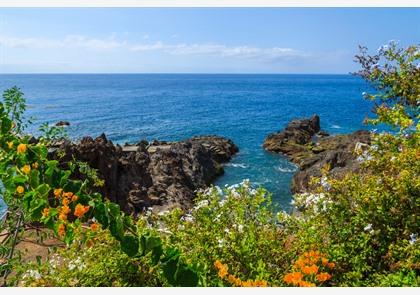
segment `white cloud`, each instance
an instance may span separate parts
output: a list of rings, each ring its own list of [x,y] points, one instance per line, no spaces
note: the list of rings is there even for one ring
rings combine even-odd
[[[113,35],[109,38],[103,39],[90,38],[85,36],[79,35],[68,35],[61,39],[33,38],[21,38],[5,36],[0,36],[0,46],[3,46],[11,48],[24,48],[51,49],[55,49],[77,47],[88,49],[104,50],[124,47],[128,44],[124,41],[117,41]]]
[[[292,48],[274,47],[236,46],[231,46],[215,43],[193,44],[180,43],[176,44],[167,44],[160,41],[152,43],[144,41],[140,43],[130,42],[123,40],[118,40],[113,33],[110,37],[101,39],[97,38],[93,38],[81,35],[68,35],[60,39],[36,38],[23,38],[4,36],[0,36],[0,46],[12,48],[60,49],[65,48],[82,48],[88,50],[112,50],[119,49],[133,52],[152,51],[161,51],[167,54],[174,55],[181,55],[227,57],[245,59],[254,59],[273,60],[309,57],[308,54]],[[150,35],[144,35],[142,39],[148,39]]]

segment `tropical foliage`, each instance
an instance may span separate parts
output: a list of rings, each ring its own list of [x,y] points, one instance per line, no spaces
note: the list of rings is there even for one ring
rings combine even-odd
[[[44,125],[47,134],[39,141],[34,141],[23,134],[25,101],[18,87],[7,90],[0,106],[0,161],[1,193],[8,206],[7,220],[1,225],[0,270],[4,285],[58,286],[306,286],[419,286],[420,250],[418,238],[420,207],[420,88],[419,45],[402,48],[393,42],[372,55],[363,47],[356,59],[363,68],[357,73],[371,84],[373,91],[362,96],[375,102],[374,117],[366,122],[391,127],[390,131],[372,132],[372,145],[368,148],[354,150],[363,168],[357,173],[350,173],[339,179],[329,178],[326,166],[322,178],[312,178],[312,192],[293,196],[294,211],[287,213],[272,205],[270,194],[265,189],[253,187],[249,181],[223,190],[214,187],[198,192],[195,207],[187,212],[177,209],[157,214],[149,210],[135,220],[121,211],[118,205],[107,201],[91,188],[104,184],[86,163],[72,162],[67,170],[60,167],[58,161],[50,160],[48,151],[49,141],[58,139],[63,134]],[[50,229],[66,246],[55,251],[44,261],[23,263],[15,246],[27,226]],[[73,178],[76,172],[87,176],[82,180]]]

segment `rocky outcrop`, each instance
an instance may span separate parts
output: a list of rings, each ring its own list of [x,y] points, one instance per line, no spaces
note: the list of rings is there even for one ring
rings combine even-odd
[[[309,188],[309,181],[312,176],[317,177],[321,177],[321,169],[327,165],[330,167],[329,176],[338,178],[351,171],[356,173],[360,168],[360,163],[357,159],[357,155],[355,152],[355,146],[369,145],[371,137],[369,131],[360,130],[350,134],[329,136],[326,132],[320,130],[320,121],[319,116],[315,115],[308,119],[292,120],[284,130],[270,135],[265,140],[263,146],[266,150],[285,155],[288,159],[299,167],[299,171],[294,175],[292,183],[292,193],[306,192]]]
[[[229,161],[238,150],[237,146],[230,140],[222,137],[214,136],[206,136],[194,137],[185,141],[173,142],[154,141],[150,143],[146,141],[142,141],[135,145],[116,146],[103,134],[97,138],[85,137],[77,144],[67,142],[60,145],[59,150],[64,151],[65,156],[59,160],[64,165],[73,157],[80,161],[86,162],[93,168],[97,169],[99,176],[105,181],[105,185],[97,190],[112,201],[117,203],[127,212],[138,212],[147,207],[154,207],[157,211],[176,207],[187,208],[191,207],[197,189],[210,185],[216,178],[224,173],[222,163]],[[56,150],[53,155],[58,155]]]
[[[70,126],[70,122],[66,121],[59,121],[54,125],[60,127]]]

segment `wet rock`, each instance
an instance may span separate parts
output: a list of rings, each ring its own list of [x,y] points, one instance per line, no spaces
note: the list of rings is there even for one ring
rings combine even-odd
[[[70,126],[70,122],[66,121],[60,121],[56,123],[55,126]]]
[[[100,177],[105,180],[105,186],[97,189],[107,198],[119,204],[126,212],[135,213],[152,206],[157,210],[178,207],[186,209],[192,206],[196,190],[208,186],[219,176],[224,172],[222,163],[229,161],[238,150],[236,146],[231,140],[217,136],[201,136],[178,142],[154,141],[149,144],[147,141],[142,141],[135,145],[115,145],[103,134],[97,138],[85,137],[78,144],[67,142],[60,145],[59,150],[64,151],[65,157],[59,159],[63,166],[74,156],[77,160],[87,162],[92,168],[97,169]],[[56,150],[53,157],[58,154]],[[83,178],[82,174],[77,176]]]
[[[319,116],[315,115],[308,119],[294,120],[289,123],[285,130],[269,135],[265,140],[263,146],[266,150],[278,153],[284,155],[292,162],[299,166],[299,171],[294,175],[291,188],[293,193],[300,193],[309,191],[309,182],[312,177],[321,177],[321,169],[327,165],[330,167],[329,176],[337,178],[341,177],[349,172],[356,172],[361,168],[355,152],[356,145],[369,145],[371,138],[369,131],[360,130],[350,134],[330,136],[325,132],[320,131],[320,121]]]

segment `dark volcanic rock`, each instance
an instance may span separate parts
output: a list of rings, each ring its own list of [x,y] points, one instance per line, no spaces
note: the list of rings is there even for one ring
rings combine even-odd
[[[225,171],[221,164],[231,159],[238,149],[231,140],[216,136],[201,136],[178,142],[153,141],[150,145],[147,141],[142,141],[135,145],[127,145],[123,146],[115,145],[103,134],[97,138],[84,137],[79,144],[64,143],[58,148],[65,152],[65,157],[60,160],[63,165],[73,157],[81,161],[87,162],[93,168],[97,169],[100,177],[105,180],[105,186],[98,189],[103,195],[112,201],[118,203],[126,212],[140,212],[143,208],[152,206],[160,210],[175,207],[188,208],[192,206],[192,202],[195,196],[195,190],[207,186]]]
[[[320,131],[320,121],[318,116],[315,115],[308,119],[298,120],[291,121],[284,131],[269,135],[265,140],[263,145],[265,149],[284,155],[297,165],[301,169],[293,176],[292,189],[293,193],[307,192],[311,176],[320,177],[322,168],[327,165],[330,167],[329,176],[338,178],[351,171],[354,172],[360,170],[360,164],[356,160],[357,156],[354,151],[357,144],[367,145],[370,144],[370,133],[367,131],[360,130],[350,134],[342,135],[329,136],[326,132]]]
[[[71,124],[67,121],[60,121],[56,123],[55,126],[68,126]]]

